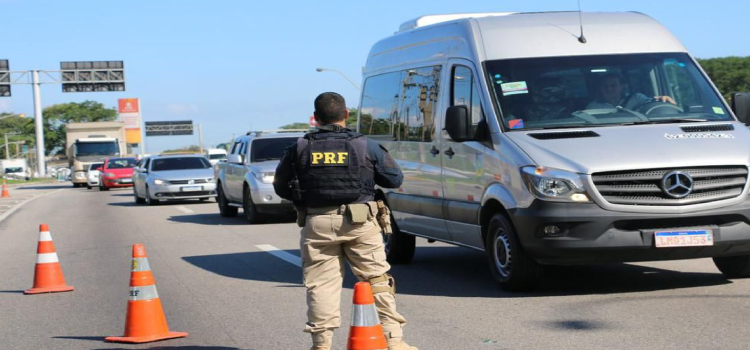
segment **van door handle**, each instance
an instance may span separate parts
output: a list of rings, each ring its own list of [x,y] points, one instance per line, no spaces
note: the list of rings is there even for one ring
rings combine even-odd
[[[433,144],[432,150],[431,148],[430,152],[433,156],[433,157],[438,155],[440,152]]]
[[[451,147],[443,153],[448,156],[451,160],[452,158],[455,154],[453,150],[452,151],[452,147]]]

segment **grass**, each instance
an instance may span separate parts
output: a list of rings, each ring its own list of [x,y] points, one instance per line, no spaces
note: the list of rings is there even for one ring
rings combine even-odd
[[[9,179],[7,180],[7,184],[11,185],[12,184],[22,184],[43,183],[49,183],[57,181],[55,180],[57,179],[47,178],[35,178],[28,181],[22,180]]]

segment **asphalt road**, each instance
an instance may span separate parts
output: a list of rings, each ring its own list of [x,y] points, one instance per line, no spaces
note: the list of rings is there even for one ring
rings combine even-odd
[[[11,195],[21,197],[43,192],[47,194],[27,203],[0,223],[0,349],[211,349],[276,350],[309,349],[309,336],[302,332],[305,320],[304,291],[297,262],[299,233],[296,224],[284,221],[251,227],[240,218],[221,218],[215,203],[186,202],[149,207],[134,205],[130,189],[105,192],[50,186],[35,186],[29,189],[15,189]],[[422,350],[493,349],[750,349],[750,280],[726,280],[708,260],[548,268],[545,281],[536,293],[511,294],[500,291],[492,281],[483,253],[419,239],[414,263],[394,267],[392,272],[398,281],[399,310],[408,318],[407,339]],[[122,335],[128,292],[131,244],[144,243],[171,330],[191,333],[188,338],[140,345],[105,343],[103,337]],[[32,286],[39,223],[49,224],[68,285],[76,287],[74,292],[23,296],[22,291]],[[350,275],[345,282],[342,330],[336,333],[334,349],[345,349],[353,279]]]

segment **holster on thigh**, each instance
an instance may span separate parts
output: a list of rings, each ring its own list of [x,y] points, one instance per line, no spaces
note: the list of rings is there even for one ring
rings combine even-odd
[[[379,276],[370,279],[367,281],[371,284],[373,294],[383,293],[388,292],[395,296],[396,290],[396,284],[395,280],[393,276],[387,273],[383,275]],[[387,283],[387,285],[382,285],[382,283]]]

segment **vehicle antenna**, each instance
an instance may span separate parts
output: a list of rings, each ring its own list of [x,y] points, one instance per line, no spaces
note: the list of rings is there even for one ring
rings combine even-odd
[[[583,44],[584,44],[588,41],[587,40],[584,35],[582,17],[582,12],[581,7],[580,0],[578,0],[579,23],[580,25],[580,36],[578,37],[578,41]]]

